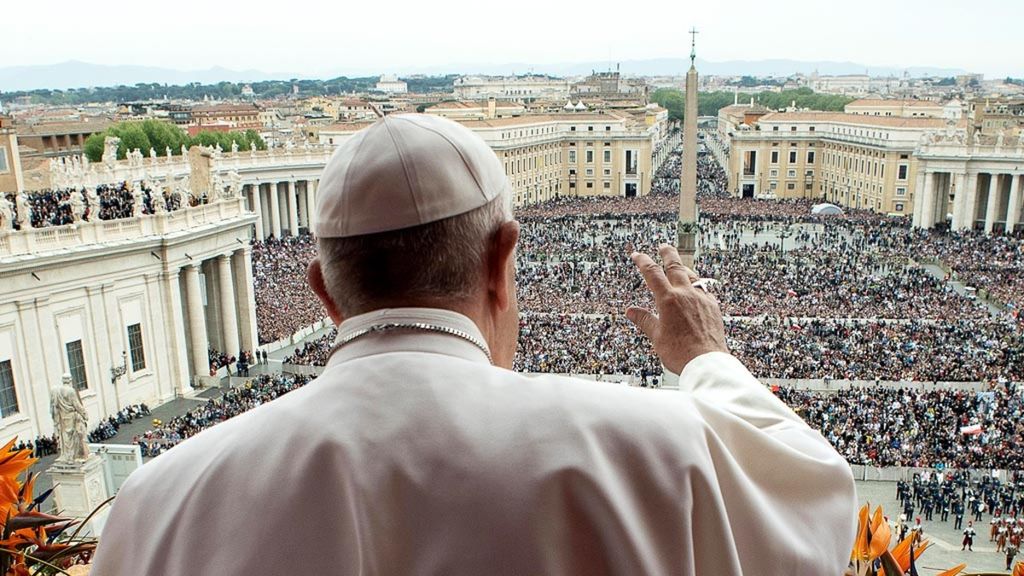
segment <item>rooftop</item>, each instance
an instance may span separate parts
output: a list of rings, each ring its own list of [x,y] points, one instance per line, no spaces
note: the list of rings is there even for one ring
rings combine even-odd
[[[785,122],[828,122],[850,124],[875,127],[894,128],[938,129],[946,126],[946,119],[940,118],[877,116],[850,114],[839,112],[772,112],[760,118],[758,123]]]

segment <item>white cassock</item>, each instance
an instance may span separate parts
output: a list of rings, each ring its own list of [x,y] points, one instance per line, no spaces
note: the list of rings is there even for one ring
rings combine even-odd
[[[840,455],[727,353],[709,353],[690,361],[680,376],[681,392],[632,388],[556,376],[529,377],[489,365],[483,351],[467,340],[436,332],[410,331],[365,335],[333,353],[322,376],[306,386],[201,433],[138,469],[121,489],[101,538],[93,576],[182,575],[568,575],[839,575],[847,565],[855,531],[856,501],[851,470]],[[341,325],[341,336],[380,322],[424,322],[451,327],[481,339],[478,328],[465,316],[435,309],[390,309],[355,317]]]

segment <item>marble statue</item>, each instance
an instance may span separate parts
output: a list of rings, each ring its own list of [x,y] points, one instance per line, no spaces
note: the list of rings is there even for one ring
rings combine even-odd
[[[82,221],[85,213],[85,203],[81,191],[75,190],[70,191],[70,204],[74,222],[77,223]]]
[[[85,193],[89,208],[90,220],[93,220],[93,215],[98,213],[100,205],[98,194],[95,189],[90,187],[86,189]]]
[[[87,426],[88,416],[77,391],[72,385],[72,379],[70,374],[65,373],[60,384],[52,388],[50,392],[51,400],[51,414],[59,440],[58,445],[59,451],[58,462],[70,463],[75,461],[88,459],[89,451],[87,444]]]
[[[211,173],[210,180],[210,194],[209,201],[213,202],[218,200],[224,196],[224,186],[219,173]]]
[[[118,149],[121,142],[120,138],[112,136],[108,136],[104,138],[104,151],[102,156],[102,160],[107,166],[111,166],[117,161]]]
[[[25,230],[32,227],[30,215],[31,211],[28,201],[28,197],[26,193],[21,193],[16,196],[17,218],[17,222],[21,230]]]
[[[1023,128],[1019,130],[1018,135],[1017,143],[1018,147],[1024,147],[1024,128]]]
[[[228,178],[229,184],[228,189],[225,195],[226,198],[234,198],[240,195],[242,187],[240,175],[235,169],[228,172]]]
[[[167,212],[166,205],[167,200],[165,194],[161,191],[155,190],[151,192],[151,200],[153,208],[153,214],[163,214]]]
[[[239,152],[239,147],[237,141],[233,140],[232,139],[231,150],[232,154],[237,154],[238,150]]]
[[[996,144],[996,148],[1002,148],[1004,144],[1005,136],[1005,130],[1001,130],[997,133]]]
[[[166,158],[169,160],[172,156],[172,150],[170,146],[166,146],[165,151]]]
[[[257,147],[256,146],[253,142],[250,146],[250,157],[253,158],[256,156]]]
[[[976,131],[974,134],[973,138],[973,142],[974,146],[980,146],[981,144],[981,136],[980,131]]]
[[[140,187],[132,186],[131,193],[133,200],[133,217],[138,217],[143,215],[144,203],[144,195]]]
[[[13,230],[14,222],[14,209],[13,205],[4,194],[0,194],[0,232],[7,232]]]
[[[183,157],[187,157],[188,155],[188,151],[184,143],[181,146],[181,154]]]
[[[156,148],[151,147],[149,150],[149,156],[151,160],[155,160],[157,157],[157,153],[155,149]]]

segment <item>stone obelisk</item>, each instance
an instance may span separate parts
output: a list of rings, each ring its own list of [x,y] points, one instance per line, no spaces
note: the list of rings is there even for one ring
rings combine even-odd
[[[677,226],[677,246],[684,265],[693,268],[698,236],[696,199],[697,179],[697,158],[698,78],[695,66],[695,41],[696,29],[691,29],[691,66],[686,75],[686,84],[682,163],[681,171],[679,220]]]

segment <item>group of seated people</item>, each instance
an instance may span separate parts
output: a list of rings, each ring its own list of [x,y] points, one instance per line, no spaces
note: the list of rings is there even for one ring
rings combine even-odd
[[[241,386],[230,389],[220,398],[210,400],[167,422],[154,422],[153,428],[133,438],[133,443],[139,445],[144,457],[155,457],[184,440],[218,423],[238,415],[287,393],[306,384],[310,378],[303,376],[282,374],[257,376]]]
[[[131,405],[121,409],[116,414],[109,416],[100,422],[88,435],[88,441],[92,443],[99,443],[109,439],[115,436],[119,430],[120,426],[149,415],[150,411],[148,407],[145,403]]]

